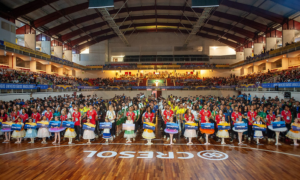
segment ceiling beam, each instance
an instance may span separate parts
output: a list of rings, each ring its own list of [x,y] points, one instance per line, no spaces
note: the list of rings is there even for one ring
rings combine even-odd
[[[109,33],[113,32],[109,29],[104,29],[106,30],[101,30],[97,32],[92,33],[88,35],[80,37],[71,41],[70,43],[73,47],[74,46],[83,42],[89,39],[91,38],[89,37],[95,37],[103,35],[107,33]],[[242,38],[232,34],[227,33],[224,37],[225,37],[232,40],[242,44],[242,43],[246,42],[246,39]],[[191,28],[193,27],[189,24],[184,25],[180,23],[166,23],[158,22],[157,25],[166,26],[171,26],[178,27],[176,26],[182,27]],[[223,35],[224,33],[225,32],[209,28],[203,27],[203,29],[201,30],[219,35]],[[154,22],[152,23],[145,23],[133,24],[130,26],[135,28],[137,27],[148,26],[156,26],[156,23]],[[120,29],[128,29],[128,26],[126,25],[122,26],[120,26]],[[172,33],[173,32],[178,32],[173,29],[170,29]],[[187,31],[183,31],[187,33],[189,32]],[[162,29],[165,30],[167,29]],[[129,32],[131,31],[126,31]]]
[[[253,38],[256,34],[252,32],[241,28],[235,27],[232,28],[232,25],[215,21],[210,20],[207,24],[208,24],[226,29],[231,29],[237,33],[247,37],[248,38]],[[63,35],[61,37],[62,40],[65,41],[74,37],[81,34],[81,31],[82,30],[78,29],[74,31]],[[99,23],[87,26],[81,28],[85,31],[88,31],[97,28],[101,28],[107,24],[105,22],[101,22]],[[65,23],[47,31],[51,34],[54,32],[66,30],[69,23]],[[155,19],[155,15],[148,15],[146,16],[131,16],[131,19],[134,20]],[[157,15],[158,20],[159,19],[180,19],[181,17],[182,16],[162,15]],[[120,18],[115,20],[115,22],[122,22],[126,19],[124,18]],[[187,18],[191,21],[196,21],[197,18],[193,17],[189,17]],[[74,19],[73,22],[75,23],[81,21],[78,19]],[[185,24],[183,25],[189,28],[192,26],[189,24]],[[177,24],[181,26],[181,23]],[[182,17],[185,18],[186,20],[186,17]],[[127,22],[129,21],[124,21]]]
[[[284,17],[280,15],[263,9],[256,7],[245,4],[232,1],[227,0],[223,0],[221,5],[228,6],[226,7],[232,8],[243,11],[253,14],[257,15],[258,16],[269,20],[273,22],[279,23],[281,24],[284,20],[285,19]]]
[[[127,11],[139,11],[156,10],[154,9],[161,10],[169,10],[180,11],[182,10],[182,6],[144,6],[140,7],[129,7],[126,9],[118,9],[110,10],[109,12],[110,14],[123,13],[127,13]],[[58,13],[52,13],[50,14],[45,16],[38,19],[33,22],[33,24],[36,28],[44,25],[61,17]],[[267,28],[267,26],[263,24],[247,19],[242,20],[240,23],[250,27],[258,30],[259,31],[265,31]],[[88,3],[84,3],[82,4],[81,4],[70,7],[60,10],[64,15],[65,15],[77,12],[88,8]],[[215,16],[233,21],[239,22],[242,17],[238,16],[232,15],[218,11],[215,11],[213,16]],[[190,7],[186,7],[185,11],[200,13],[202,13],[203,9],[198,8],[192,9]]]
[[[21,16],[25,15],[38,9],[42,8],[42,7],[47,5],[47,3],[49,4],[53,3],[57,1],[60,1],[58,0],[46,0],[47,2],[46,4],[44,1],[40,0],[35,0],[20,6],[16,8],[11,10],[12,11],[8,12],[16,18],[20,17]]]
[[[134,33],[143,33],[152,32],[156,32],[156,29],[149,29],[147,30],[138,30],[128,31],[129,34]],[[81,50],[90,46],[97,43],[93,42],[95,41],[90,41],[88,42],[87,42],[78,46],[78,50]],[[118,36],[114,34],[111,35],[98,37],[96,38],[95,39],[100,42],[101,41],[102,41],[116,37]],[[216,40],[219,38],[216,36],[210,35],[202,33],[197,33],[197,35],[202,37],[204,38],[213,39],[211,40]],[[232,47],[234,48],[238,46],[239,45],[235,43],[224,39],[221,39],[220,42],[227,45]],[[157,29],[158,32],[178,32],[178,30],[176,29]],[[182,33],[189,33],[186,31],[182,31]]]

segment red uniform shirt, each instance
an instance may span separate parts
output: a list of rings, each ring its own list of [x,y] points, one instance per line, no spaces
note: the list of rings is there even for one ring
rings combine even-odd
[[[20,116],[20,117],[23,121],[24,124],[25,122],[28,118],[28,114],[22,114],[18,116]]]
[[[7,114],[3,114],[2,116],[0,113],[0,122],[6,122],[7,120]]]
[[[257,115],[257,114],[254,110],[253,112],[249,111],[247,117],[248,115],[248,125],[252,125],[253,124],[249,121],[252,120],[254,123],[255,121],[255,119]]]
[[[67,115],[61,115],[60,118],[61,121],[66,121],[67,119]]]
[[[189,119],[191,116],[191,121],[194,121],[194,115],[192,114],[189,115],[187,114],[184,115],[185,121],[190,121]]]
[[[289,111],[285,111],[285,110],[281,112],[281,114],[283,118],[286,122],[291,122],[292,116],[291,117],[291,112]]]
[[[218,125],[222,119],[224,117],[225,117],[224,113],[221,117],[218,113],[215,118],[216,124]]]
[[[201,123],[206,123],[206,119],[205,121],[206,117],[208,118],[211,116],[211,112],[209,110],[205,111],[206,110],[202,110],[199,112],[201,119]]]
[[[40,118],[40,114],[38,113],[33,113],[31,116],[33,120],[34,123],[39,122],[41,117]]]
[[[151,123],[153,122],[154,114],[155,113],[150,113],[146,112],[144,117],[146,118],[144,119],[149,119]]]
[[[297,116],[297,118],[300,118],[300,113],[298,113]]]
[[[81,125],[80,124],[80,120],[81,114],[80,112],[73,112],[72,117],[73,122],[74,120],[74,125],[77,126]]]
[[[12,121],[15,121],[19,115],[19,112],[14,112],[14,111],[10,114]]]
[[[132,118],[130,119],[134,121],[135,119],[135,113],[133,112],[127,112],[126,115],[126,117],[130,116]]]
[[[234,119],[236,121],[238,121],[240,115],[241,116],[243,115],[239,112],[233,112],[231,115],[231,119]],[[233,120],[232,123],[234,125],[235,122]]]
[[[93,111],[89,110],[87,113],[87,118],[89,118],[91,123],[94,124],[95,124],[97,113],[95,110],[91,110]]]
[[[50,119],[54,117],[53,116],[52,112],[46,112],[45,115],[47,119],[47,121],[48,121],[52,120]]]
[[[169,111],[165,110],[163,114],[163,115],[165,118],[165,122],[163,123],[167,124],[166,123],[171,121],[169,119],[173,117],[173,111],[171,110],[167,110]]]
[[[273,113],[273,115],[268,114],[266,117],[267,121],[266,124],[267,126],[271,125],[271,122],[275,122],[274,121],[276,117]]]

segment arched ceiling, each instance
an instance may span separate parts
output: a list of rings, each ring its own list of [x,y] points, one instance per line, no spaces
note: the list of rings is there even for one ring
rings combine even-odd
[[[0,16],[9,19],[17,19],[27,23],[38,30],[46,34],[72,46],[81,49],[106,39],[117,37],[115,33],[104,20],[98,9],[88,9],[88,0],[0,0]],[[202,37],[216,40],[233,47],[237,47],[275,27],[279,31],[282,24],[286,22],[288,18],[300,11],[300,0],[220,0],[220,6],[213,9],[203,25],[200,29],[197,35]],[[126,35],[131,33],[144,32],[167,32],[187,34],[192,30],[194,25],[204,9],[202,8],[190,8],[191,0],[127,0],[114,0],[114,8],[108,8],[109,12],[120,29]]]

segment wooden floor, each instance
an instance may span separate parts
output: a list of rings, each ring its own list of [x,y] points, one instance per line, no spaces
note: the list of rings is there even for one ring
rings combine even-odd
[[[67,140],[59,146],[53,146],[50,141],[44,146],[39,140],[34,144],[28,144],[26,141],[21,144],[0,144],[0,179],[89,179],[122,179],[126,180],[163,179],[169,180],[174,179],[267,179],[300,179],[300,147],[296,147],[286,144],[276,147],[273,142],[270,143],[262,141],[265,145],[259,146],[255,145],[254,143],[239,147],[236,142],[230,144],[229,140],[225,141],[229,144],[223,146],[211,139],[212,145],[206,146],[202,144],[195,138],[193,140],[194,145],[188,146],[185,139],[181,138],[175,145],[170,146],[160,138],[160,131],[156,131],[157,139],[153,141],[155,145],[149,146],[145,145],[146,141],[141,138],[141,131],[135,141],[130,145],[126,145],[126,141],[121,134],[112,143],[104,144],[104,140],[100,138],[91,145],[86,145],[83,140],[73,145],[69,145]]]

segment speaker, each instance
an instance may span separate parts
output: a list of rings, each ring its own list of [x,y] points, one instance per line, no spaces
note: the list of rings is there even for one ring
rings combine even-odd
[[[41,92],[41,88],[39,87],[37,87],[37,92]]]
[[[279,87],[277,86],[275,86],[275,91],[279,91]]]
[[[79,91],[81,91],[81,88],[79,88]]]
[[[284,92],[284,97],[287,98],[291,98],[291,92]]]

